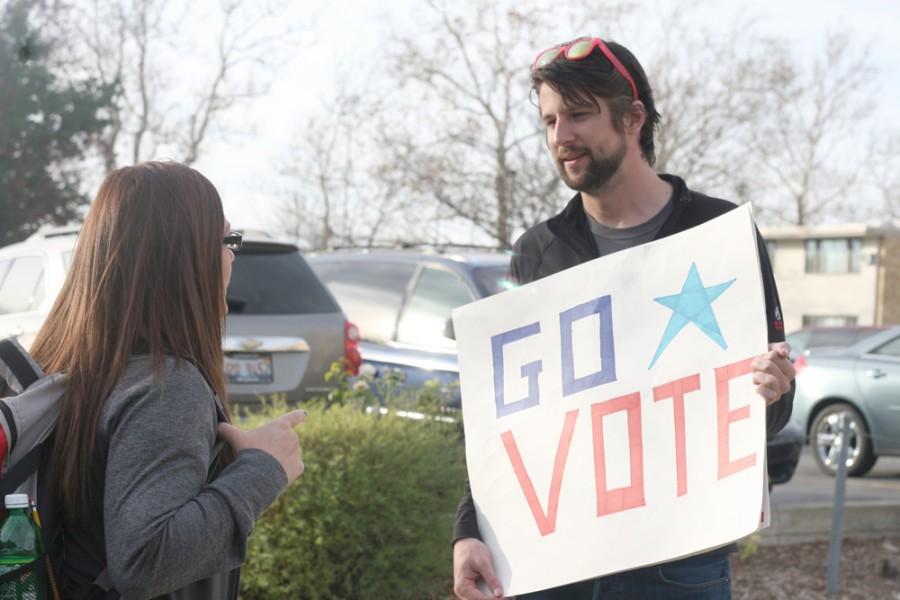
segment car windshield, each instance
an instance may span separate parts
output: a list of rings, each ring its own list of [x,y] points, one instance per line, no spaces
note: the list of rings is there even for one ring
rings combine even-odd
[[[485,297],[514,288],[516,284],[506,277],[507,267],[503,265],[474,267],[472,275],[481,297]]]

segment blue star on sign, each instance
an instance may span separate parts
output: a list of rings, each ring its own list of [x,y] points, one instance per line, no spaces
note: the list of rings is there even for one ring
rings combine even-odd
[[[684,327],[689,323],[694,323],[698,328],[724,350],[728,347],[721,332],[711,305],[721,294],[733,284],[736,279],[708,287],[704,287],[695,263],[692,262],[690,270],[679,294],[654,298],[655,301],[671,309],[673,312],[649,368],[652,368],[667,347]]]

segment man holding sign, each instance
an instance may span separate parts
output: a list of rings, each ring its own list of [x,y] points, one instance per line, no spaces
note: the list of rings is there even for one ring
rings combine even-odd
[[[751,277],[710,280],[708,268],[691,262],[688,272],[677,274],[684,287],[651,299],[670,310],[664,330],[648,359],[622,354],[631,347],[612,335],[615,296],[601,294],[559,311],[559,393],[541,395],[540,382],[554,379],[546,361],[520,359],[521,371],[508,370],[524,343],[550,333],[538,320],[492,335],[486,357],[477,357],[477,364],[493,363],[493,380],[465,379],[477,351],[459,346],[464,409],[468,391],[494,387],[489,417],[505,424],[483,453],[501,459],[513,484],[504,488],[502,510],[485,513],[499,504],[482,496],[473,475],[470,417],[466,419],[467,450],[474,500],[468,486],[457,516],[454,537],[454,593],[464,600],[503,597],[497,559],[507,579],[532,548],[520,548],[528,538],[552,545],[555,537],[574,534],[557,531],[561,492],[579,483],[566,467],[581,447],[592,448],[597,490],[595,516],[612,520],[652,505],[651,481],[645,484],[643,438],[651,447],[660,436],[647,407],[674,412],[674,442],[672,505],[699,501],[688,493],[691,467],[707,459],[689,460],[691,440],[685,441],[685,417],[694,391],[713,389],[709,421],[719,448],[716,481],[737,480],[741,471],[763,474],[754,456],[735,460],[728,433],[750,418],[752,406],[734,407],[729,402],[729,383],[744,374],[765,403],[765,430],[771,435],[790,419],[793,375],[772,269],[761,239],[749,225],[745,250],[756,242],[764,308],[750,326],[758,332],[763,348],[728,364],[710,363],[708,371],[658,384],[652,369],[663,369],[683,330],[700,330],[707,341],[722,349],[729,347],[716,319],[715,302],[729,293],[755,294],[755,288],[743,287]],[[691,191],[679,177],[654,173],[654,131],[660,120],[644,70],[627,48],[596,38],[582,38],[540,52],[532,66],[532,79],[549,150],[564,182],[578,192],[560,214],[531,228],[516,242],[510,272],[515,281],[526,285],[598,258],[683,232],[732,211],[734,204]],[[672,543],[642,563],[656,566],[624,570],[598,565],[596,572],[613,573],[577,582],[577,568],[563,585],[517,596],[521,600],[566,600],[620,598],[730,598],[729,554],[735,547],[733,542],[709,550],[711,536],[702,537],[699,554]],[[521,415],[548,408],[548,396],[568,401],[563,421],[552,426],[554,461],[547,493],[537,493],[522,431],[529,426]],[[613,490],[606,477],[614,476],[604,445],[604,428],[627,413],[628,485]],[[601,357],[601,367],[588,375],[578,376],[573,340],[579,321],[598,323],[601,334],[593,354]],[[613,387],[624,380],[624,361],[637,362],[651,386],[649,395],[622,389],[615,398],[598,396],[577,406],[584,393]],[[553,549],[573,547],[561,545],[541,549],[561,571],[567,562],[590,563],[591,558],[559,556]],[[621,260],[614,276],[628,281],[627,290],[647,283]],[[528,395],[520,401],[505,391],[511,379],[520,379]],[[575,277],[564,284],[574,299],[587,284]],[[634,541],[626,537],[606,540],[605,547],[626,546]],[[510,529],[506,515],[534,515]],[[704,251],[719,254],[730,252],[727,240]],[[580,431],[593,431],[593,447],[584,442]],[[589,528],[575,529],[574,537],[592,535]],[[491,553],[506,539],[508,551]],[[653,556],[683,556],[690,557],[663,561]],[[546,562],[528,568],[554,569]],[[667,531],[661,529],[656,536],[666,542]],[[534,590],[534,584],[522,584],[519,590]],[[466,328],[456,327],[461,343]],[[479,591],[478,584],[488,587],[489,596]],[[476,513],[486,514],[481,528]],[[520,537],[515,528],[528,528]]]

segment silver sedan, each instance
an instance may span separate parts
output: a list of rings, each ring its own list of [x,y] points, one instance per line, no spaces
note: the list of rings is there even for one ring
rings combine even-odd
[[[870,470],[879,456],[900,455],[900,326],[895,326],[870,336],[847,348],[824,348],[810,350],[796,359],[797,385],[792,420],[806,431],[815,458],[822,471],[834,475],[841,445],[844,441],[841,427],[842,419],[849,420],[847,472],[851,476],[862,476]]]

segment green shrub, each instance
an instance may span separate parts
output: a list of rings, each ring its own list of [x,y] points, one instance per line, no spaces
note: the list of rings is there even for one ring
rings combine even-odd
[[[739,559],[743,561],[747,560],[758,552],[760,545],[761,536],[760,533],[756,532],[738,541],[739,553]]]
[[[249,555],[242,574],[242,600],[285,599],[321,600],[330,599],[437,599],[451,596],[451,539],[452,521],[465,477],[464,453],[459,424],[431,419],[411,420],[393,414],[367,414],[363,406],[375,399],[369,391],[345,381],[341,387],[343,395],[309,407],[306,422],[299,427],[306,472],[263,515],[250,539]],[[242,426],[252,426],[284,410],[283,404],[247,417]]]

